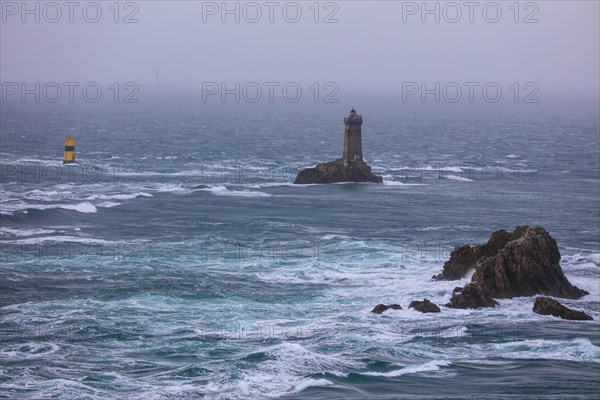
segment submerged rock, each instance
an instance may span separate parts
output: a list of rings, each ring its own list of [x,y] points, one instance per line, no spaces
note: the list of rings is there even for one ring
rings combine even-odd
[[[431,302],[427,299],[422,300],[424,301],[416,301],[418,300],[413,301],[409,304],[409,308],[413,308],[417,311],[424,313],[436,312],[440,312],[440,308],[435,304]]]
[[[547,297],[537,297],[534,302],[533,311],[536,313],[543,315],[550,315],[564,319],[571,320],[593,320],[593,318],[584,312],[570,309],[564,306],[557,301],[551,298]]]
[[[451,299],[451,306],[461,308],[493,307],[496,303],[491,298],[508,298],[541,294],[574,299],[579,298],[589,293],[572,285],[565,276],[559,264],[561,257],[556,242],[543,227],[518,226],[511,235],[502,230],[494,233],[484,249],[480,245],[478,250],[453,251],[454,259],[453,266],[446,269],[446,265],[453,260],[453,256],[444,266],[444,273],[449,270],[447,276],[468,271],[466,265],[472,263],[475,256],[481,255],[474,263],[475,270],[470,283],[459,292],[455,290]],[[461,259],[458,254],[467,254]]]
[[[396,304],[391,304],[387,305],[381,304],[376,305],[371,312],[373,313],[380,314],[389,309],[400,310],[402,309],[400,305]]]
[[[347,161],[340,159],[326,163],[321,163],[314,167],[301,170],[296,177],[294,184],[321,184],[345,182],[364,182],[383,183],[382,177],[373,174],[370,167],[363,160]]]
[[[478,283],[470,283],[458,291],[455,290],[450,300],[450,302],[447,306],[455,308],[459,308],[463,309],[470,308],[495,307],[498,303],[490,296],[488,295]]]

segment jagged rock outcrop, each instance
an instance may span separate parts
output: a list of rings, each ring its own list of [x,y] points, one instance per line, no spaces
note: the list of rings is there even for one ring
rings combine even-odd
[[[494,256],[482,259],[477,263],[472,279],[475,282],[481,282],[484,290],[494,298],[509,298],[523,296],[531,296],[537,294],[542,294],[564,298],[579,298],[589,293],[572,285],[565,276],[559,264],[561,257],[556,242],[544,228],[540,227],[533,228],[521,226],[515,230],[514,237],[500,252]]]
[[[543,227],[518,226],[512,234],[508,234],[504,231],[495,232],[487,244],[487,248],[472,252],[484,254],[475,263],[475,270],[470,283],[461,290],[453,293],[450,303],[452,307],[463,308],[494,307],[492,298],[508,298],[541,294],[564,298],[579,298],[589,293],[572,285],[565,276],[559,264],[561,257],[556,242]],[[453,265],[462,268],[466,265],[467,257],[463,258],[464,262],[458,262],[458,256],[454,252],[456,261]],[[498,247],[501,243],[505,244],[494,253],[493,248]],[[455,270],[449,267],[448,271]]]
[[[321,184],[345,182],[364,182],[383,183],[382,177],[373,174],[370,167],[363,160],[347,161],[340,159],[326,163],[321,163],[314,167],[301,170],[295,179],[294,184]]]
[[[497,254],[499,250],[503,248],[514,236],[503,229],[493,233],[487,243],[477,246],[464,245],[457,247],[451,252],[450,259],[444,263],[443,272],[431,278],[435,280],[457,280],[463,278],[470,270],[474,268],[476,263],[479,259]]]
[[[480,284],[476,283],[469,283],[463,288],[459,288],[458,292],[456,288],[447,307],[459,308],[463,309],[470,308],[495,307],[498,303],[488,294],[484,290]]]
[[[409,308],[413,308],[417,311],[424,313],[436,312],[440,312],[440,308],[438,306],[427,299],[422,300],[424,301],[419,301],[415,300],[413,301],[409,304]]]
[[[564,306],[554,299],[547,297],[537,297],[534,302],[533,311],[536,313],[543,315],[550,315],[564,319],[571,320],[593,320],[593,318],[584,312],[570,309]]]
[[[402,309],[400,305],[396,304],[391,304],[387,305],[381,304],[376,305],[371,312],[376,314],[380,314],[389,309],[400,310]]]

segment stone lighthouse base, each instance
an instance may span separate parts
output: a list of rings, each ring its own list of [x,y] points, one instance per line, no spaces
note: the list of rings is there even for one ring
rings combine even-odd
[[[345,182],[364,182],[383,183],[382,177],[373,174],[370,167],[363,160],[347,161],[340,159],[326,163],[321,163],[314,167],[301,170],[296,177],[294,184],[321,184]]]

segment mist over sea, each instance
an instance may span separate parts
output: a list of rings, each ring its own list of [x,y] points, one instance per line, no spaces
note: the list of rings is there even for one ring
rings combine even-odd
[[[3,102],[0,123],[0,341],[0,398],[116,399],[192,399],[307,398],[324,399],[405,398],[596,399],[600,388],[600,140],[598,98],[549,96],[531,105],[511,102],[403,103],[401,97],[380,93],[340,93],[338,102],[204,102],[197,88],[140,87],[139,103]],[[571,283],[591,293],[579,300],[560,300],[564,305],[587,312],[595,321],[568,321],[532,313],[533,297],[500,300],[497,308],[466,310],[443,308],[440,314],[422,314],[408,308],[409,301],[427,298],[441,306],[449,301],[453,288],[469,281],[433,282],[431,276],[440,272],[454,245],[484,243],[495,229],[512,230],[519,224],[542,225],[556,239],[562,256],[561,265]],[[374,173],[383,177],[385,184],[292,185],[299,169],[342,157],[344,118],[353,106],[363,117],[363,152]],[[62,165],[64,137],[75,137],[77,165]],[[399,303],[403,310],[371,314],[377,303]]]

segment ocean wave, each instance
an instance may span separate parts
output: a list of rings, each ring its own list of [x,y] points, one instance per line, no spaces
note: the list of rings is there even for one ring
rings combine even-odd
[[[57,230],[37,228],[31,229],[19,229],[4,227],[0,227],[0,237],[10,236],[23,237],[33,236],[47,234],[55,233]]]
[[[292,182],[288,182],[285,181],[281,182],[269,182],[257,184],[255,183],[249,184],[248,188],[257,189],[259,189],[265,187],[290,187],[299,188],[311,186],[316,184],[295,184]],[[239,185],[244,187],[244,184]]]
[[[228,380],[210,385],[209,390],[210,394],[225,399],[239,399],[273,397],[278,397],[293,394],[312,386],[324,386],[330,384],[324,379],[314,380],[306,379],[307,375],[322,373],[329,373],[339,376],[345,376],[350,371],[363,367],[363,363],[355,360],[349,360],[340,355],[325,355],[310,350],[296,343],[285,342],[250,353],[245,357],[258,355],[266,360],[258,363],[249,371],[237,371],[238,378],[233,381]]]
[[[1,212],[11,215],[17,212],[22,212],[27,213],[28,210],[41,210],[62,209],[74,211],[85,214],[96,213],[97,209],[94,205],[87,201],[76,204],[31,204],[23,202],[18,202],[6,204],[3,204]]]
[[[118,242],[101,239],[90,238],[86,237],[68,236],[62,236],[58,235],[56,236],[48,236],[29,238],[13,240],[4,240],[3,243],[10,244],[37,244],[49,242],[56,242],[61,243],[66,242],[70,242],[86,244],[114,244]]]
[[[194,176],[207,176],[207,172],[202,170],[185,170],[187,171],[168,172],[148,171],[138,172],[134,172],[128,173],[128,176],[149,177],[176,177],[180,176],[184,177],[189,176],[193,177]],[[217,176],[217,173],[214,174]]]
[[[572,268],[573,267],[580,269],[587,269],[592,266],[600,267],[600,253],[583,253],[579,252],[571,255],[564,255],[561,260]]]
[[[350,237],[345,235],[332,234],[328,234],[323,236],[320,239],[326,241],[334,239],[350,239]]]
[[[104,202],[97,204],[97,207],[108,208],[110,208],[118,206],[122,204],[123,203],[107,201],[105,202]]]
[[[310,387],[320,387],[327,386],[335,384],[334,383],[326,379],[310,379],[303,381],[293,387],[293,392],[297,393],[302,391]]]
[[[396,377],[409,374],[415,374],[431,372],[439,371],[442,367],[450,365],[451,363],[447,361],[434,360],[426,363],[412,366],[407,366],[402,368],[398,370],[394,370],[386,372],[361,372],[362,375],[376,376],[389,377]]]
[[[443,226],[430,226],[416,229],[418,230],[416,231],[429,231],[448,230],[472,230],[479,229],[479,227],[468,225],[445,225]]]
[[[73,200],[74,198],[73,193],[67,190],[55,191],[51,190],[45,191],[37,189],[25,192],[11,191],[2,189],[0,192],[0,202],[4,204],[9,204],[13,202],[25,200],[32,201],[46,201],[44,202],[56,201]]]
[[[444,175],[439,177],[445,179],[449,180],[460,181],[469,182],[473,182],[473,180],[469,178],[464,177],[457,175]]]
[[[410,185],[408,184],[403,182],[397,181],[395,181],[391,179],[393,177],[390,175],[384,175],[383,185],[388,186],[401,186]]]
[[[595,345],[588,338],[577,338],[572,340],[554,340],[538,339],[504,343],[498,343],[479,346],[480,350],[484,352],[491,350],[500,356],[505,358],[516,359],[546,359],[555,360],[582,361],[600,363],[600,347]]]
[[[20,163],[42,163],[46,165],[52,165],[61,166],[62,168],[63,164],[62,160],[50,159],[46,159],[26,158],[20,158],[14,161],[15,164]]]
[[[220,196],[246,197],[271,197],[272,195],[268,193],[262,192],[257,192],[246,190],[239,191],[233,190],[229,190],[227,187],[218,185],[220,186],[214,186],[202,189],[198,189],[202,191],[207,191],[215,195]]]
[[[0,353],[5,360],[20,360],[29,359],[44,358],[60,350],[58,344],[41,342],[36,341],[23,344],[3,345],[3,348]]]
[[[56,207],[48,206],[50,207],[44,207],[40,209],[57,208],[61,208],[63,209],[76,211],[82,213],[96,213],[97,209],[94,205],[89,202],[85,201],[78,204],[72,205],[66,204],[68,205],[59,205]]]
[[[113,194],[103,195],[105,194],[93,195],[86,197],[86,200],[125,200],[134,199],[140,197],[151,197],[154,195],[144,192],[137,192],[135,193]]]

